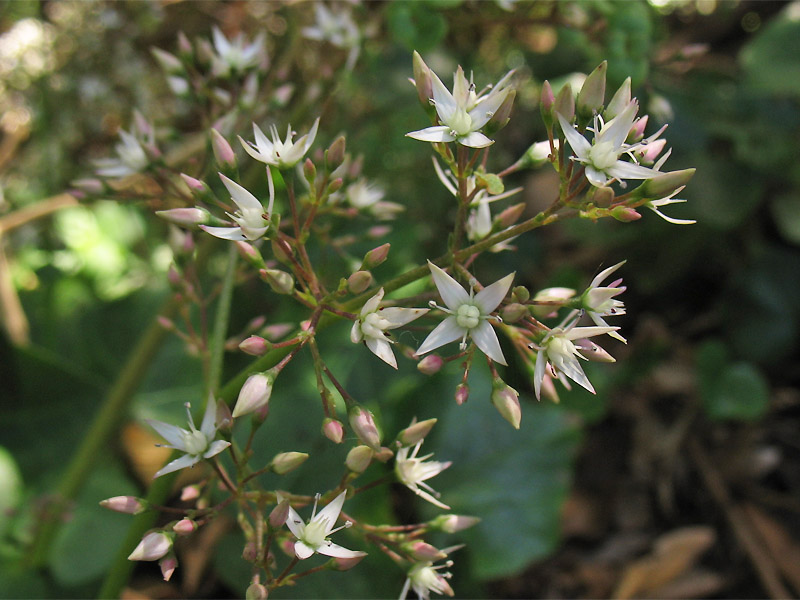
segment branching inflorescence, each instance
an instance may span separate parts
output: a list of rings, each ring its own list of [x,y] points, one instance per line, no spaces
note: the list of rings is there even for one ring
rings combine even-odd
[[[145,533],[129,559],[159,561],[166,580],[178,565],[173,542],[225,513],[234,514],[246,540],[243,556],[253,565],[248,597],[261,597],[325,568],[347,571],[373,551],[386,552],[407,574],[401,598],[413,589],[419,597],[454,593],[442,568],[451,566],[454,547],[439,550],[424,540],[431,531],[455,533],[477,522],[475,518],[448,514],[417,524],[371,524],[347,512],[348,499],[392,479],[443,511],[450,508],[428,482],[452,464],[416,455],[437,419],[415,420],[388,442],[373,413],[349,392],[325,358],[319,344],[331,322],[350,320],[350,344],[343,338],[340,345],[377,369],[398,368],[398,359],[417,361],[419,371],[430,376],[458,361],[463,377],[454,392],[459,405],[469,397],[468,377],[474,361],[486,362],[494,383],[490,401],[512,426],[519,430],[523,413],[518,393],[502,379],[499,369],[521,369],[533,394],[558,401],[555,380],[568,389],[573,382],[594,393],[581,363],[615,361],[596,341],[606,336],[625,342],[618,325],[605,321],[625,314],[622,280],[604,283],[623,263],[602,270],[583,291],[553,287],[532,293],[510,273],[484,287],[474,260],[487,251],[510,250],[509,240],[566,218],[638,220],[641,206],[659,213],[689,181],[694,170],[665,172],[663,128],[648,137],[628,80],[605,102],[606,64],[589,75],[576,98],[568,85],[556,97],[547,81],[542,85],[541,110],[549,138],[533,143],[518,162],[492,173],[490,152],[500,130],[508,124],[515,96],[513,71],[480,91],[458,66],[451,91],[415,52],[412,82],[432,124],[406,135],[432,145],[435,173],[457,204],[451,235],[441,255],[398,277],[378,282],[372,272],[388,258],[390,244],[378,245],[343,274],[322,273],[308,249],[343,218],[395,219],[404,207],[383,200],[384,190],[361,175],[359,162],[346,153],[344,137],[336,139],[323,154],[312,152],[325,122],[312,113],[301,137],[285,122],[268,123],[269,138],[257,123],[245,122],[261,97],[277,98],[287,90],[273,81],[264,38],[230,40],[215,28],[212,43],[179,40],[180,56],[154,51],[174,93],[208,108],[206,139],[215,161],[204,170],[180,171],[203,161],[179,161],[160,149],[154,127],[139,115],[131,132],[122,131],[116,158],[98,162],[96,187],[122,195],[130,190],[119,181],[137,177],[170,195],[172,206],[158,206],[157,214],[173,225],[181,242],[169,280],[183,298],[182,321],[163,321],[202,359],[209,374],[221,357],[205,327],[193,326],[194,315],[206,313],[211,295],[202,293],[196,276],[201,260],[194,243],[214,250],[233,243],[241,258],[229,285],[255,276],[306,314],[293,329],[257,319],[227,345],[257,358],[234,402],[225,402],[215,381],[209,381],[200,430],[189,415],[187,428],[152,420],[150,426],[180,453],[154,476],[208,464],[203,481],[183,491],[191,507],[179,510],[178,519]],[[336,445],[353,440],[337,486],[312,496],[282,491],[280,477],[314,458],[303,452],[280,452],[267,464],[251,464],[253,439],[276,425],[269,421],[269,404],[282,401],[280,372],[302,353],[310,358],[321,403],[321,433]],[[519,170],[550,164],[560,179],[559,193],[544,211],[523,220],[524,204],[513,205],[492,217],[491,207],[522,189],[505,190],[504,180]],[[310,39],[347,49],[345,69],[358,57],[358,32],[350,18],[319,8],[316,25],[305,29]],[[122,497],[106,500],[103,506],[129,514],[162,509],[145,499]],[[401,285],[430,276],[435,288],[412,298],[391,295]],[[411,324],[428,332],[418,349],[406,346],[394,332]],[[248,162],[241,166],[227,138],[252,126],[254,142],[239,137]],[[296,510],[313,504],[310,520],[304,521]],[[331,535],[345,539],[349,531],[348,549],[330,540]],[[315,553],[329,557],[322,567],[311,558]],[[243,177],[244,170],[264,178],[260,183]],[[266,206],[255,189],[267,189]],[[200,47],[213,53],[204,63]]]

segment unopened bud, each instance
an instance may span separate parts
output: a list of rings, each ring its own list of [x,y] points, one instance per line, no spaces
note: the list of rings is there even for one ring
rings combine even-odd
[[[226,402],[220,401],[215,404],[217,408],[215,421],[218,431],[224,432],[228,432],[232,431],[233,423],[233,419],[231,409]]]
[[[327,189],[328,194],[332,194],[338,191],[342,187],[343,183],[343,178],[339,177],[330,182]]]
[[[273,386],[276,376],[273,370],[261,373],[257,373],[248,377],[241,389],[235,406],[232,415],[234,418],[251,413],[267,405],[271,395]]]
[[[325,152],[325,161],[326,169],[330,172],[334,171],[337,168],[343,163],[345,156],[346,141],[344,136],[339,136]]]
[[[387,259],[391,244],[386,243],[367,252],[363,260],[362,265],[362,269],[371,269],[383,263]]]
[[[184,72],[183,66],[180,60],[174,55],[159,48],[154,47],[151,48],[151,52],[161,67],[166,73],[171,75],[180,74]]]
[[[183,502],[189,502],[196,499],[200,496],[200,489],[198,485],[190,485],[184,487],[181,492],[180,499]]]
[[[362,444],[351,449],[348,453],[345,462],[346,467],[351,471],[355,473],[363,473],[368,467],[373,457],[374,451],[369,447]]]
[[[202,193],[206,192],[208,188],[204,182],[200,180],[185,174],[181,172],[180,176],[189,189],[194,192]]]
[[[316,177],[316,168],[314,164],[310,158],[306,158],[303,164],[303,173],[305,178],[310,184],[313,183]]]
[[[271,239],[272,252],[277,260],[284,264],[290,264],[293,253],[291,248],[288,243],[284,240],[276,238]]]
[[[178,535],[183,536],[189,535],[197,529],[197,524],[190,519],[184,518],[174,524],[172,528]]]
[[[374,458],[380,462],[386,463],[394,457],[394,452],[390,448],[383,446],[378,451],[374,453]]]
[[[635,121],[632,126],[631,129],[626,138],[626,142],[631,143],[639,142],[644,137],[644,133],[649,119],[649,115],[644,115]]]
[[[178,565],[177,560],[174,555],[170,555],[163,558],[159,561],[159,565],[162,575],[164,581],[169,581],[174,572]]]
[[[239,349],[251,356],[261,356],[271,350],[274,345],[261,337],[253,335],[248,337],[239,344]]]
[[[361,562],[367,554],[361,551],[358,555],[347,557],[335,557],[330,560],[330,563],[336,571],[346,571],[351,569]]]
[[[101,180],[93,178],[83,178],[71,182],[70,185],[88,194],[95,195],[102,194],[106,188]]]
[[[177,35],[177,46],[179,54],[185,58],[190,58],[193,52],[192,44],[188,38],[183,31],[179,31]]]
[[[359,270],[350,275],[347,280],[347,287],[351,294],[359,294],[367,290],[372,283],[373,279],[371,274],[369,271]]]
[[[607,351],[589,339],[585,338],[574,341],[574,344],[579,353],[585,358],[591,361],[606,363],[612,363],[616,361]]]
[[[515,286],[512,290],[512,298],[521,303],[527,302],[530,298],[530,291],[524,286]]]
[[[283,294],[288,295],[292,293],[294,289],[294,279],[291,274],[277,269],[261,269],[259,272],[260,277],[270,286],[273,291],[279,294]]]
[[[413,557],[415,560],[420,561],[434,562],[446,558],[447,554],[430,544],[421,540],[417,540],[400,545],[402,549]]]
[[[263,584],[257,583],[253,583],[246,589],[245,596],[245,600],[266,600],[269,594],[267,588]]]
[[[594,192],[591,198],[593,203],[600,207],[605,208],[611,205],[615,198],[614,190],[610,187],[606,186],[594,187]]]
[[[577,294],[575,289],[563,287],[552,287],[541,290],[535,295],[533,300],[535,304],[529,307],[532,315],[538,318],[546,318],[550,316]]]
[[[428,375],[432,375],[438,372],[444,364],[443,358],[435,354],[429,354],[417,363],[417,369],[422,373]]]
[[[116,512],[135,515],[143,512],[146,508],[141,499],[133,496],[117,496],[100,501],[100,506]]]
[[[284,452],[276,455],[272,460],[270,464],[270,467],[273,472],[279,475],[285,474],[295,469],[308,459],[309,455],[307,453],[295,452]]]
[[[595,68],[585,80],[576,100],[576,107],[578,116],[580,122],[587,123],[593,118],[594,114],[599,113],[603,106],[605,94],[607,67],[607,61],[603,61],[599,66]]]
[[[414,51],[412,60],[414,80],[414,83],[417,90],[419,101],[428,112],[432,107],[430,100],[433,98],[431,73],[429,68],[421,57],[418,52]]]
[[[641,164],[648,166],[654,163],[663,150],[666,144],[666,139],[658,139],[642,147],[634,153]]]
[[[368,410],[358,405],[355,405],[348,410],[348,416],[351,427],[361,442],[376,451],[380,450],[380,440],[381,436],[379,432],[372,413]]]
[[[228,169],[232,169],[236,167],[236,156],[230,144],[217,130],[212,128],[211,131],[211,143],[213,152],[218,165],[222,168]]]
[[[455,393],[455,400],[458,405],[462,405],[468,400],[469,396],[469,388],[466,383],[462,383],[457,386]]]
[[[323,422],[322,429],[323,434],[330,440],[337,444],[342,443],[344,436],[344,428],[341,422],[332,418],[325,418]]]
[[[253,245],[241,240],[237,240],[235,243],[240,256],[248,262],[252,266],[259,269],[264,268],[264,261],[259,251]]]
[[[549,130],[553,123],[554,118],[553,111],[555,100],[553,91],[549,81],[545,80],[542,86],[540,101],[540,110],[545,126]]]
[[[518,392],[498,379],[499,383],[495,384],[491,397],[491,401],[502,417],[508,421],[515,429],[519,429],[521,420],[521,409],[518,397]]]
[[[488,136],[492,136],[508,124],[513,106],[513,103],[517,92],[513,89],[509,89],[503,101],[489,121],[486,124],[484,130]]]
[[[541,390],[541,395],[549,400],[555,404],[560,404],[560,398],[552,377],[547,373],[542,381]]]
[[[575,115],[575,103],[571,87],[568,83],[563,86],[555,100],[555,111],[563,117],[566,121],[571,122]]]
[[[495,224],[501,229],[505,229],[511,226],[517,222],[523,214],[527,205],[524,203],[518,203],[503,210],[494,220]]]
[[[692,168],[670,172],[647,180],[632,192],[633,196],[638,198],[659,199],[669,196],[679,188],[685,186],[695,173],[696,169]]]
[[[500,314],[504,322],[510,323],[514,323],[518,321],[528,314],[528,310],[525,305],[518,303],[512,303],[503,307]]]
[[[128,560],[141,561],[152,561],[160,559],[168,553],[172,547],[173,541],[171,536],[160,531],[155,531],[146,534],[139,543],[132,553],[129,555]]]
[[[169,222],[180,226],[189,227],[194,227],[210,223],[211,215],[207,210],[200,208],[186,208],[177,208],[159,211],[156,211],[156,215]]]
[[[622,112],[629,104],[631,100],[631,78],[628,76],[615,93],[605,108],[603,115],[606,121],[608,121],[612,119]]]
[[[430,527],[451,534],[470,528],[479,523],[481,519],[477,517],[451,514],[445,514],[437,517],[429,522]]]
[[[400,431],[397,437],[397,441],[404,446],[412,446],[423,440],[428,434],[437,421],[437,418],[427,419],[427,420],[415,423]]]
[[[250,562],[255,562],[258,558],[258,550],[257,546],[255,542],[250,541],[245,544],[242,551],[242,557],[245,561]]]
[[[634,209],[626,206],[616,206],[610,212],[612,217],[621,222],[632,222],[641,218],[641,214]]]
[[[274,529],[279,529],[285,524],[288,518],[290,510],[290,503],[289,499],[281,498],[279,494],[278,498],[279,502],[271,511],[268,518],[270,526]]]

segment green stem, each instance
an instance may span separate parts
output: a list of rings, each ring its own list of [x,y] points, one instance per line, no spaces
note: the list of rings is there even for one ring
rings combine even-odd
[[[104,456],[108,441],[126,415],[127,408],[137,388],[166,336],[167,332],[155,319],[139,340],[128,358],[119,375],[67,468],[58,486],[53,503],[40,524],[28,555],[28,560],[33,566],[40,567],[46,565],[51,544],[63,521],[63,514],[82,487],[98,458]],[[164,304],[159,314],[168,318],[176,312],[177,303],[171,299]]]
[[[216,393],[220,385],[224,355],[224,348],[228,327],[238,254],[235,244],[229,244],[228,251],[228,263],[224,278],[221,292],[219,297],[212,335],[210,342],[210,361],[207,384],[206,397],[210,393]]]

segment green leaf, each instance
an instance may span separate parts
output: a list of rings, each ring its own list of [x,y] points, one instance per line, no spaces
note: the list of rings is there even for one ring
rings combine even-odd
[[[0,540],[7,530],[12,518],[12,511],[17,508],[21,499],[23,490],[23,483],[20,471],[12,455],[4,447],[0,446]]]
[[[447,23],[443,16],[427,7],[423,2],[392,2],[388,9],[387,16],[389,28],[395,38],[411,50],[422,52],[429,50],[437,46],[447,32]]]
[[[703,405],[710,418],[717,420],[739,420],[746,421],[757,420],[765,414],[769,404],[769,390],[766,380],[758,369],[750,363],[744,362],[738,362],[729,366],[719,375],[719,379],[715,388],[703,396]]]
[[[451,512],[481,517],[481,523],[460,535],[468,543],[472,575],[480,581],[512,575],[520,571],[532,561],[544,557],[554,549],[560,537],[559,516],[569,486],[574,456],[580,437],[579,431],[570,422],[566,412],[550,404],[521,400],[523,404],[522,428],[517,432],[500,417],[489,402],[490,388],[488,377],[477,381],[472,376],[470,401],[462,407],[452,403],[437,426],[436,460],[454,460],[453,465],[437,477],[433,485],[442,495],[442,500],[453,508]]]
[[[487,190],[490,195],[497,195],[503,193],[504,189],[504,186],[501,179],[496,174],[490,173],[483,173],[477,172],[476,176],[479,181]]]
[[[740,57],[744,70],[746,83],[761,92],[779,95],[783,94],[800,95],[800,43],[800,20],[789,16],[788,11],[784,11],[783,15],[770,22],[742,51]]]
[[[796,244],[800,244],[800,195],[788,193],[777,197],[771,202],[770,206],[774,221],[776,226],[785,239]]]
[[[87,483],[78,499],[70,521],[60,531],[51,548],[50,565],[53,574],[58,583],[65,586],[74,586],[86,583],[99,578],[109,567],[130,524],[131,516],[113,512],[99,506],[99,501],[111,497],[121,495],[133,495],[137,493],[136,488],[122,473],[121,469],[112,465],[104,465],[96,470]]]

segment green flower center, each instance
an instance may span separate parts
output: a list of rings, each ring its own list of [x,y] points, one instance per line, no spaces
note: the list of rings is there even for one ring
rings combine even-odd
[[[194,431],[184,434],[183,438],[184,446],[186,449],[187,454],[194,455],[199,455],[205,452],[208,446],[208,442],[205,435],[200,431]]]
[[[456,135],[461,136],[469,134],[471,132],[472,120],[471,116],[463,109],[459,107],[455,112],[447,124]]]
[[[479,325],[481,316],[480,310],[477,306],[464,304],[458,307],[456,314],[456,321],[459,327],[466,329],[473,329]]]
[[[305,528],[302,541],[308,546],[315,549],[320,547],[325,542],[325,538],[327,531],[327,521],[324,520],[320,521],[312,519],[312,520]]]
[[[589,152],[589,160],[592,166],[601,171],[613,166],[618,159],[613,143],[607,141],[593,145]]]

